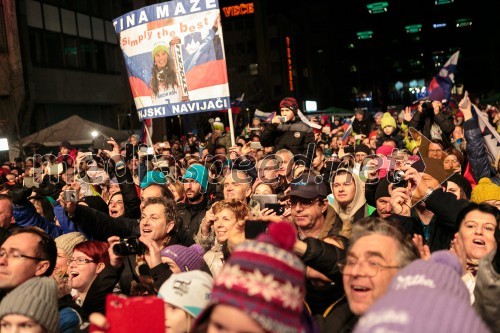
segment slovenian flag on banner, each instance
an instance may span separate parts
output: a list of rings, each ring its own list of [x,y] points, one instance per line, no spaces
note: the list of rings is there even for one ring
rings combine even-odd
[[[222,110],[230,108],[229,89],[219,5],[217,0],[205,1],[171,0],[137,9],[114,19],[113,24],[119,39],[119,44],[122,51],[132,93],[140,120]]]
[[[456,51],[448,60],[435,77],[433,78],[428,87],[428,95],[430,100],[443,101],[443,100],[448,101],[450,100],[451,92],[454,82],[454,75],[458,61],[460,51]]]

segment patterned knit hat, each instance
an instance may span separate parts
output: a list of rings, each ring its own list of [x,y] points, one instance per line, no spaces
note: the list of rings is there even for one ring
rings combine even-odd
[[[245,312],[253,319],[267,332],[278,332],[282,333],[303,332],[301,321],[305,291],[304,266],[300,259],[290,252],[296,239],[296,232],[290,224],[283,222],[270,224],[267,234],[262,234],[255,240],[249,240],[237,246],[219,274],[215,276],[211,302],[200,316],[195,326],[207,321],[214,306],[221,304],[232,306]]]
[[[76,245],[82,242],[87,241],[87,239],[85,235],[79,232],[72,232],[60,236],[56,238],[55,239],[56,246],[61,249],[65,251],[70,258],[73,254],[73,250]]]
[[[195,318],[197,317],[209,302],[213,283],[213,279],[208,273],[198,270],[185,272],[174,274],[167,280],[163,283],[159,290],[158,295],[161,298],[166,302],[187,312]]]
[[[429,261],[419,260],[415,261],[403,269],[393,278],[389,291],[372,306],[360,319],[354,331],[355,333],[371,332],[488,332],[486,326],[470,305],[470,297],[467,288],[461,279],[461,266],[456,256],[447,251],[438,251],[433,253]]]
[[[385,114],[384,112],[381,122],[381,128],[383,129],[388,126],[392,126],[392,127],[396,128],[396,121],[392,115],[390,113],[386,112]]]
[[[473,188],[470,201],[477,203],[482,203],[489,200],[500,200],[500,186],[496,185],[497,184],[492,183],[490,179],[485,177],[480,179],[478,184]]]
[[[187,247],[180,245],[173,245],[165,247],[161,252],[162,257],[167,257],[171,259],[178,265],[182,272],[197,270],[201,269],[204,263],[204,250],[202,246],[198,244],[194,244],[189,247]]]
[[[0,319],[9,314],[16,314],[25,316],[31,318],[43,327],[49,332],[59,332],[59,322],[58,301],[57,296],[58,290],[57,285],[54,279],[47,277],[34,277],[20,285],[4,297],[0,305]]]
[[[298,106],[297,100],[295,98],[291,97],[285,97],[280,103],[279,105],[280,109],[283,108],[287,108],[291,110],[294,114],[297,114]]]

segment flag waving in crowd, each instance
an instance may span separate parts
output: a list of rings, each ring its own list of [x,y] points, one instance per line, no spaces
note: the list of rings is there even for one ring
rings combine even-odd
[[[454,76],[456,71],[456,67],[458,62],[459,56],[460,51],[456,51],[447,61],[438,73],[432,80],[429,85],[428,88],[429,99],[434,100],[442,101],[443,100],[449,101],[454,82]]]

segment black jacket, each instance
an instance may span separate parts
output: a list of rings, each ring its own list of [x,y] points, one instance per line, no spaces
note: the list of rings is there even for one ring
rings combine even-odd
[[[260,138],[261,146],[268,147],[274,146],[274,153],[281,149],[288,149],[295,155],[300,154],[313,157],[314,149],[308,154],[308,146],[310,143],[314,143],[314,136],[312,128],[298,119],[284,124],[274,124],[270,123],[266,124],[265,128]]]
[[[140,218],[141,214],[140,207],[140,198],[138,197],[132,175],[127,167],[116,171],[116,176],[120,187],[120,191],[123,197],[124,204],[125,208],[125,217],[136,219]]]
[[[131,255],[124,258],[123,262],[123,266],[118,269],[117,270],[119,281],[119,285],[122,292],[127,295],[131,295],[131,287],[132,281],[140,282],[136,268],[136,255]],[[167,264],[162,263],[153,268],[149,268],[149,274],[153,281],[154,291],[157,292],[163,283],[171,276],[172,272]]]
[[[182,232],[186,234],[186,238],[192,241],[190,245],[194,244],[194,236],[197,235],[201,222],[206,215],[206,211],[209,206],[209,202],[205,194],[205,198],[202,203],[196,204],[182,203],[178,203],[177,206],[182,222],[182,224],[179,229],[182,229]]]
[[[372,127],[372,120],[366,115],[365,114],[363,118],[360,122],[359,120],[355,119],[352,124],[352,129],[354,133],[359,134],[363,134],[367,137],[368,137],[371,131]]]
[[[455,234],[459,230],[456,222],[458,214],[464,207],[468,205],[469,201],[461,199],[457,199],[455,195],[444,191],[441,188],[433,191],[429,197],[425,200],[426,208],[435,214],[428,227],[429,238],[427,244],[432,252],[439,250],[448,250]],[[417,214],[412,209],[412,217],[419,219]]]
[[[455,127],[451,116],[445,113],[441,112],[436,115],[432,112],[433,114],[425,115],[417,111],[409,123],[409,127],[413,127],[422,133],[426,138],[431,139],[431,128],[433,123],[436,123],[440,128],[442,132],[442,139],[446,146],[446,148],[451,146],[450,135],[452,134]]]
[[[139,220],[122,217],[114,218],[105,213],[83,205],[77,205],[72,221],[81,228],[84,233],[96,240],[107,242],[107,239],[112,236],[118,236],[121,238],[140,235]],[[193,238],[186,232],[184,228],[177,227],[174,232],[168,245],[179,244],[189,246],[194,243]]]

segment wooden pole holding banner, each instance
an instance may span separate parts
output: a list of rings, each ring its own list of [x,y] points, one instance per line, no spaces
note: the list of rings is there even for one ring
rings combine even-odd
[[[154,146],[152,140],[152,138],[149,132],[148,126],[144,123],[144,127],[146,134],[146,142],[148,146],[148,147],[152,147],[154,152],[153,157],[153,159],[156,165],[158,163],[156,155],[158,154],[158,152]],[[153,123],[153,119],[151,119],[151,124]]]
[[[231,107],[229,107],[228,112],[228,119],[230,128],[231,144],[233,146],[237,145],[236,144],[235,141],[234,126],[232,114],[232,110]]]

